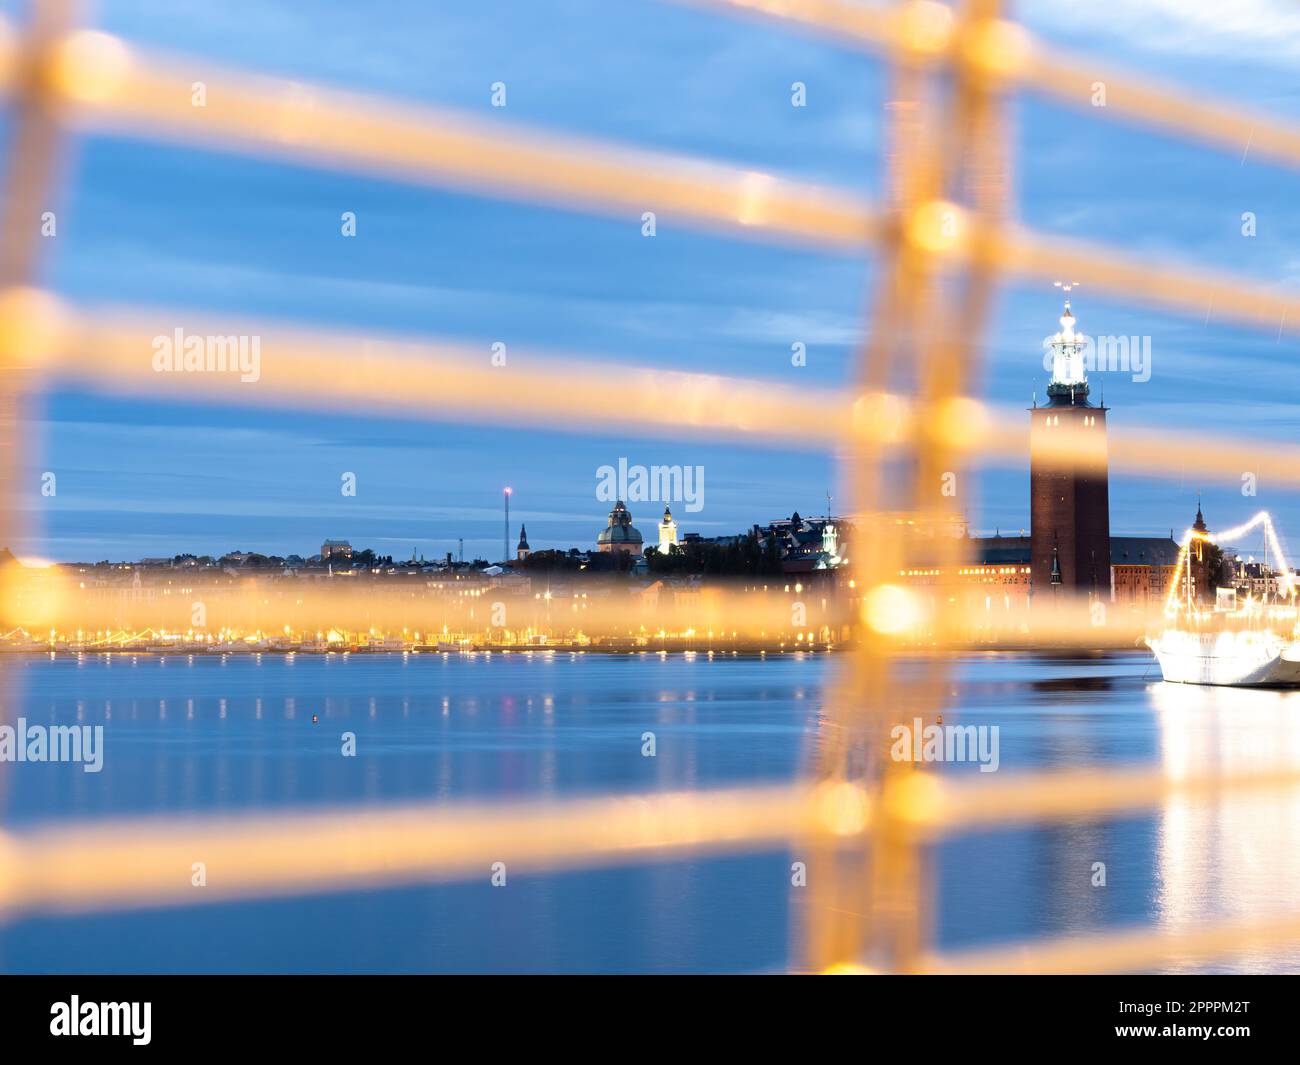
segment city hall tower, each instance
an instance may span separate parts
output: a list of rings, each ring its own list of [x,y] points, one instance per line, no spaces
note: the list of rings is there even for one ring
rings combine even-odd
[[[1077,331],[1068,296],[1072,285],[1063,285],[1067,297],[1058,332],[1047,342],[1052,354],[1052,376],[1047,388],[1048,404],[1031,408],[1030,464],[1031,468],[1031,591],[1036,605],[1063,593],[1109,599],[1111,589],[1106,406],[1092,404],[1084,360],[1090,341]]]

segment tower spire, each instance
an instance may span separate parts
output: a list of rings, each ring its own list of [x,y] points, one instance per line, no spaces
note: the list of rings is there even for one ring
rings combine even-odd
[[[1076,320],[1072,312],[1069,294],[1079,283],[1057,281],[1054,286],[1061,288],[1066,295],[1063,312],[1059,319],[1060,330],[1046,341],[1052,352],[1052,376],[1047,389],[1050,406],[1089,406],[1088,396],[1089,388],[1085,370],[1084,353],[1089,341],[1087,337],[1075,332]]]

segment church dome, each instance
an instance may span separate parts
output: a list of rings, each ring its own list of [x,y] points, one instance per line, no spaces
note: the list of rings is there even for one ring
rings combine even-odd
[[[598,533],[597,544],[601,550],[619,549],[639,551],[643,542],[642,534],[631,523],[632,519],[623,501],[618,501],[609,514],[607,527]]]

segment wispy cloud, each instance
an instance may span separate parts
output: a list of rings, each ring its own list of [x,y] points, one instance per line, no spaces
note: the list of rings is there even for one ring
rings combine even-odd
[[[1286,66],[1300,56],[1300,7],[1290,0],[1237,0],[1230,4],[1217,0],[1127,0],[1123,3],[1098,4],[1089,0],[1025,0],[1020,11],[1026,21],[1053,30],[1123,39],[1136,48],[1198,56],[1228,57]]]

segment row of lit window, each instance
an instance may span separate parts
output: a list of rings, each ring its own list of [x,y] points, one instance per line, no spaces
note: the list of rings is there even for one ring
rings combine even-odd
[[[982,576],[992,574],[1030,574],[1030,567],[1003,566],[1001,567],[983,567],[961,568],[957,571],[959,575],[965,575]],[[900,576],[916,577],[921,576],[938,576],[942,571],[938,569],[931,569],[921,570],[899,570]]]
[[[1059,425],[1059,415],[1047,415],[1044,420],[1044,425],[1054,426]],[[1096,423],[1096,415],[1085,415],[1082,420],[1083,426],[1094,426]]]

